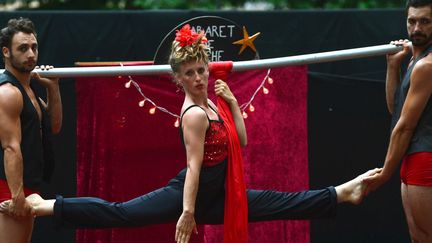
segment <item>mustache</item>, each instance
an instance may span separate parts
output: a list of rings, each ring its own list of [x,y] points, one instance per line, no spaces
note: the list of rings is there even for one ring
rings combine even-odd
[[[36,64],[36,61],[34,60],[28,60],[23,62],[25,63],[23,64],[32,64],[30,65]]]
[[[410,37],[412,38],[417,37],[422,37],[426,38],[427,36],[424,34],[420,32],[413,32],[415,33],[411,33]]]

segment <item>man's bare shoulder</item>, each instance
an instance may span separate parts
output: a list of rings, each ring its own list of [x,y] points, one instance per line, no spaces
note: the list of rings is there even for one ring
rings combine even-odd
[[[430,54],[418,61],[415,66],[414,69],[420,69],[424,70],[422,69],[432,68],[432,53],[430,53]]]
[[[425,92],[431,95],[432,91],[432,55],[430,54],[416,63],[413,69],[410,82],[411,84],[411,88],[414,90],[421,92]]]
[[[0,109],[4,109],[9,110],[9,109],[13,110],[22,108],[23,103],[22,96],[22,95],[18,88],[13,85],[9,83],[5,83],[7,84],[0,85]]]
[[[432,74],[432,53],[418,61],[415,65],[413,70],[413,74],[421,75],[425,74],[426,75]],[[432,79],[432,76],[430,76],[431,77]]]
[[[429,64],[427,65],[432,65],[432,52],[430,53],[425,57],[418,62],[427,63]]]

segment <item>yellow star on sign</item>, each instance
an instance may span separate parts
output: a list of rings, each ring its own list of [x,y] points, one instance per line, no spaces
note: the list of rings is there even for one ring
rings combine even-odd
[[[244,51],[247,46],[249,46],[256,54],[256,49],[253,43],[253,42],[260,34],[260,32],[257,33],[252,36],[249,36],[247,31],[246,30],[246,29],[243,25],[243,39],[233,42],[233,44],[235,44],[242,45],[240,51],[239,50],[239,55]]]

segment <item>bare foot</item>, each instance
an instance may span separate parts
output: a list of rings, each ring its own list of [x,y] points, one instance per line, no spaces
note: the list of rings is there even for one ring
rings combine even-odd
[[[32,194],[26,197],[26,199],[32,208],[31,213],[34,217],[38,216],[42,216],[51,215],[52,213],[52,208],[53,200],[44,200],[40,195],[36,194]],[[0,213],[9,214],[9,206],[11,202],[11,200],[7,200],[0,203]]]
[[[367,177],[381,172],[382,168],[377,168],[367,171],[367,172],[356,177],[356,178],[336,187],[336,190],[338,203],[347,202],[351,203],[356,205],[361,203],[366,193],[367,184],[362,180]]]
[[[32,194],[26,197],[26,198],[32,207],[32,214],[35,216],[42,216],[51,215],[52,213],[52,206],[53,200],[44,200],[40,195],[36,194]]]

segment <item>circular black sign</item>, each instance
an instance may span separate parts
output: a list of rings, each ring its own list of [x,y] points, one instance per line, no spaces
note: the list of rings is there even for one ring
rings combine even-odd
[[[241,61],[257,59],[259,58],[258,52],[253,51],[251,48],[247,47],[240,53],[242,45],[232,44],[244,38],[243,28],[238,25],[234,22],[225,18],[214,16],[203,16],[201,17],[197,17],[183,22],[168,33],[160,44],[153,60],[155,65],[167,64],[169,55],[170,54],[172,42],[175,38],[176,30],[181,29],[184,25],[189,24],[198,34],[201,30],[205,33],[208,40],[208,44],[210,49],[210,55],[209,57],[211,62],[224,61]]]

